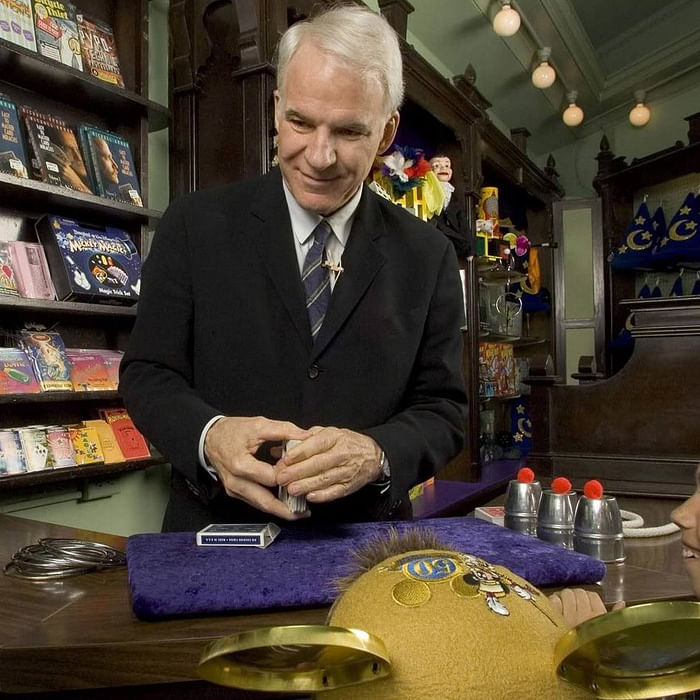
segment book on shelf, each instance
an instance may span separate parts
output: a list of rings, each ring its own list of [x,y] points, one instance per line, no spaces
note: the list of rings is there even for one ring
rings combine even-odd
[[[142,207],[143,203],[140,194],[140,187],[131,149],[127,140],[117,134],[88,125],[80,125],[79,130],[80,138],[88,163],[92,183],[96,194],[111,199]]]
[[[55,299],[56,294],[49,270],[43,247],[37,243],[18,241],[10,241],[9,246],[11,263],[15,272],[17,287],[20,295],[25,298],[42,299]]]
[[[22,105],[19,111],[24,123],[30,147],[33,173],[38,175],[43,182],[85,193],[92,193],[85,162],[82,156],[75,130],[59,117],[41,112]]]
[[[75,221],[56,216],[46,215],[37,221],[35,229],[44,248],[58,299],[82,301],[104,301],[131,304],[138,300],[141,275],[141,260],[138,252],[127,232],[113,227],[100,228],[83,226]]]
[[[23,350],[18,348],[0,347],[0,395],[26,394],[39,393],[42,389],[37,380],[31,360]]]
[[[83,420],[83,426],[95,429],[99,439],[105,463],[109,464],[114,463],[120,463],[126,461],[117,440],[111,425],[102,419]]]
[[[76,17],[81,48],[85,71],[89,73],[96,78],[123,88],[124,83],[120,68],[119,60],[113,30],[108,24],[79,12]]]
[[[18,110],[16,104],[7,97],[0,95],[0,172],[23,178],[29,178],[28,169],[29,163],[23,140]]]
[[[126,460],[132,460],[145,459],[151,456],[147,441],[135,426],[132,420],[125,409],[117,408],[107,408],[98,410],[100,417],[109,424],[113,431],[118,444]]]
[[[0,0],[0,38],[32,51],[37,51],[31,0]]]
[[[70,365],[63,340],[57,332],[34,331],[22,329],[20,333],[22,347],[32,362],[36,376],[39,381],[43,391],[71,391],[73,387],[70,377]]]
[[[34,16],[37,48],[40,54],[78,70],[83,71],[80,41],[77,24],[75,7],[72,3],[61,0],[34,0]]]
[[[76,348],[67,348],[66,352],[70,365],[70,375],[74,391],[100,391],[115,390],[116,386],[112,383],[101,355],[98,351]]]
[[[18,297],[19,293],[17,286],[16,277],[12,264],[8,242],[4,241],[0,241],[0,296],[4,295]]]

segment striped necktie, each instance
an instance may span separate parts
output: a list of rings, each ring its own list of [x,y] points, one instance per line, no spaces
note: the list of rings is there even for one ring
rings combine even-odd
[[[311,328],[312,338],[314,342],[324,319],[331,295],[330,279],[329,270],[321,264],[324,262],[326,241],[332,232],[330,225],[326,220],[322,220],[312,232],[314,241],[305,258],[302,273],[302,280],[304,287],[306,299],[306,305]]]

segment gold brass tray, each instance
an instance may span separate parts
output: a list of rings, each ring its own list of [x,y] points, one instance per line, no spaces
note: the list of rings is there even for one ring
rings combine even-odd
[[[600,698],[619,699],[646,699],[678,694],[700,689],[700,602],[682,601],[665,601],[634,606],[593,618],[572,629],[561,638],[555,648],[555,662],[560,676],[578,686],[586,688]]]
[[[216,684],[252,690],[298,692],[314,692],[347,686],[388,676],[391,671],[391,664],[383,643],[377,638],[361,630],[321,625],[292,625],[258,629],[223,638],[212,643],[204,650],[197,669],[201,677]]]

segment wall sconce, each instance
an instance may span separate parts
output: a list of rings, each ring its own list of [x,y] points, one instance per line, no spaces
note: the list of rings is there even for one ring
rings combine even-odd
[[[573,90],[567,93],[568,106],[562,114],[562,120],[567,126],[574,127],[579,125],[583,121],[584,115],[583,110],[575,103],[578,95],[577,91]]]
[[[538,50],[538,56],[539,64],[534,70],[531,77],[533,85],[541,90],[549,87],[555,82],[556,76],[556,72],[548,62],[551,55],[551,48],[544,47]]]
[[[511,7],[511,3],[507,1],[502,2],[502,7],[494,17],[492,25],[496,34],[506,37],[514,35],[518,30],[520,26],[521,20],[519,13]]]
[[[650,121],[650,110],[644,103],[645,95],[645,91],[641,90],[637,90],[634,94],[636,104],[629,113],[629,120],[632,125],[636,127],[643,127]]]

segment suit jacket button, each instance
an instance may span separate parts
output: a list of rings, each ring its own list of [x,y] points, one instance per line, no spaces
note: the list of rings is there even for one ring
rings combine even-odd
[[[307,375],[311,380],[316,379],[319,375],[320,371],[318,366],[315,363],[308,368]]]

